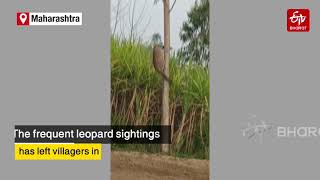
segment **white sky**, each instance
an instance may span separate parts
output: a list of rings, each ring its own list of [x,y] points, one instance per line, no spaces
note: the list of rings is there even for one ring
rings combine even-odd
[[[122,6],[123,10],[121,16],[122,25],[117,27],[117,32],[119,32],[121,28],[127,36],[129,32],[129,16],[128,18],[129,10],[129,6],[131,2],[131,7],[133,7],[133,2],[136,1],[136,7],[135,11],[136,13],[135,18],[136,20],[145,5],[142,22],[138,24],[138,33],[143,33],[141,36],[144,41],[150,41],[153,34],[156,33],[160,33],[163,39],[163,4],[161,0],[156,4],[154,4],[154,0],[116,0],[112,0],[112,15],[111,17],[113,21],[115,17],[116,6],[119,1],[121,1]],[[174,49],[178,49],[182,44],[179,37],[179,33],[183,23],[187,18],[187,13],[191,8],[194,4],[196,0],[177,0],[177,1],[171,13],[170,19],[171,21],[170,25],[171,33],[170,32],[171,40],[171,45]],[[174,0],[170,0],[171,4],[175,1]]]

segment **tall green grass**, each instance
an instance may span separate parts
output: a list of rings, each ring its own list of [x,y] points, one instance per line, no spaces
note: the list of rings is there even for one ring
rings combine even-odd
[[[147,44],[136,42],[131,42],[124,40],[112,38],[111,45],[112,85],[112,123],[115,125],[159,125],[161,117],[161,97],[162,83],[161,76],[156,73],[152,64],[152,48]],[[209,92],[209,75],[207,69],[196,65],[183,66],[178,63],[180,61],[175,57],[171,57],[170,62],[170,121],[172,128],[172,143],[170,147],[170,153],[173,155],[200,158],[208,158],[209,156]],[[159,145],[113,145],[112,148],[122,148],[141,151],[152,152],[159,152]]]

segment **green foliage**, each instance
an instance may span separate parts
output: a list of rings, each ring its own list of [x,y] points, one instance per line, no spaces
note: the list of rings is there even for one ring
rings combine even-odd
[[[154,33],[152,36],[151,43],[152,45],[156,45],[163,46],[163,44],[161,36],[159,33]]]
[[[144,44],[113,38],[112,37],[111,52],[112,78],[112,124],[117,125],[156,125],[160,124],[161,114],[161,93],[162,83],[161,76],[155,72],[152,63],[152,49],[151,45]],[[178,57],[171,57],[170,62],[170,120],[173,130],[172,144],[170,150],[172,155],[183,156],[189,156],[199,158],[209,158],[209,105],[208,101],[209,95],[209,74],[207,69],[202,66],[194,65],[180,66]],[[159,145],[114,145],[111,147],[116,148],[150,152],[159,152]]]
[[[202,65],[207,66],[209,61],[209,31],[210,27],[209,22],[209,0],[200,0],[200,2],[197,1],[188,14],[188,19],[183,24],[182,29],[180,33],[180,38],[183,43],[183,47],[179,51],[179,55],[182,59],[182,63],[194,63]]]

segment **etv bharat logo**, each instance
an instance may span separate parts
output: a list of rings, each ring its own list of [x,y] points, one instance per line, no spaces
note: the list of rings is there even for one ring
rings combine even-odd
[[[309,9],[288,9],[287,14],[287,31],[290,32],[309,32],[310,30],[310,13]]]

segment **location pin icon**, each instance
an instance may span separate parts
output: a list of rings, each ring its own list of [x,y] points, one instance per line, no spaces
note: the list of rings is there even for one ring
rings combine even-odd
[[[24,25],[27,19],[27,15],[25,13],[21,13],[19,17],[21,22],[22,22]]]

